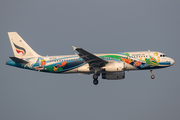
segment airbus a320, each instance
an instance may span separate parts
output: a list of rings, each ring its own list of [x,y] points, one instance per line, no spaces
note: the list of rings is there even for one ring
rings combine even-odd
[[[72,46],[75,51],[76,49],[77,53],[78,54],[73,55],[51,56],[42,56],[38,54],[19,36],[17,32],[8,32],[9,37],[10,41],[14,54],[14,56],[9,58],[12,60],[7,61],[6,64],[11,66],[43,72],[62,74],[74,73],[85,74],[93,74],[93,81],[94,85],[98,85],[98,78],[101,74],[102,78],[102,79],[113,80],[120,80],[125,78],[125,71],[138,70],[150,70],[152,80],[156,77],[153,74],[153,70],[156,69],[168,67],[173,65],[176,62],[171,58],[169,57],[165,54],[160,52],[147,50],[149,51],[129,52],[122,52],[103,54],[93,54],[87,51],[82,48],[80,48]]]

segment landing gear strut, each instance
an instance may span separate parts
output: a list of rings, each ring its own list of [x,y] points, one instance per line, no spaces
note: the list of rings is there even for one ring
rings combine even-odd
[[[151,74],[151,79],[154,79],[155,77],[153,74],[153,70],[150,70]]]
[[[98,75],[96,74],[94,74],[93,77],[94,81],[93,79],[93,84],[96,85],[100,82],[96,79],[98,79]]]

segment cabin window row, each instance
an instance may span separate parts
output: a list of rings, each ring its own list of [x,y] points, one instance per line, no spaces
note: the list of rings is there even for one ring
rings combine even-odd
[[[147,57],[145,58],[149,57],[147,55],[145,56],[132,56],[132,58],[142,58],[145,57],[143,58]]]
[[[50,62],[57,62],[70,61],[82,61],[82,59],[68,59],[66,60],[50,60]]]

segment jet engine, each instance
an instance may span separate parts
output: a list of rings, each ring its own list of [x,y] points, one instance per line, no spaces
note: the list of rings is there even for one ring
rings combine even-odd
[[[112,72],[123,71],[124,69],[124,63],[122,62],[111,62],[107,63],[104,67],[101,68],[106,69],[104,70],[108,72]]]
[[[124,79],[125,77],[125,71],[123,71],[119,72],[107,73],[102,73],[102,79],[115,80]]]
[[[91,70],[89,64],[86,64],[78,68],[78,72],[91,72]]]

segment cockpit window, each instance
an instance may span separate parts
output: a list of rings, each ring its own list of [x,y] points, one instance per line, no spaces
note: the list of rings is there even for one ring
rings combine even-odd
[[[167,55],[160,55],[160,57],[167,57]]]

